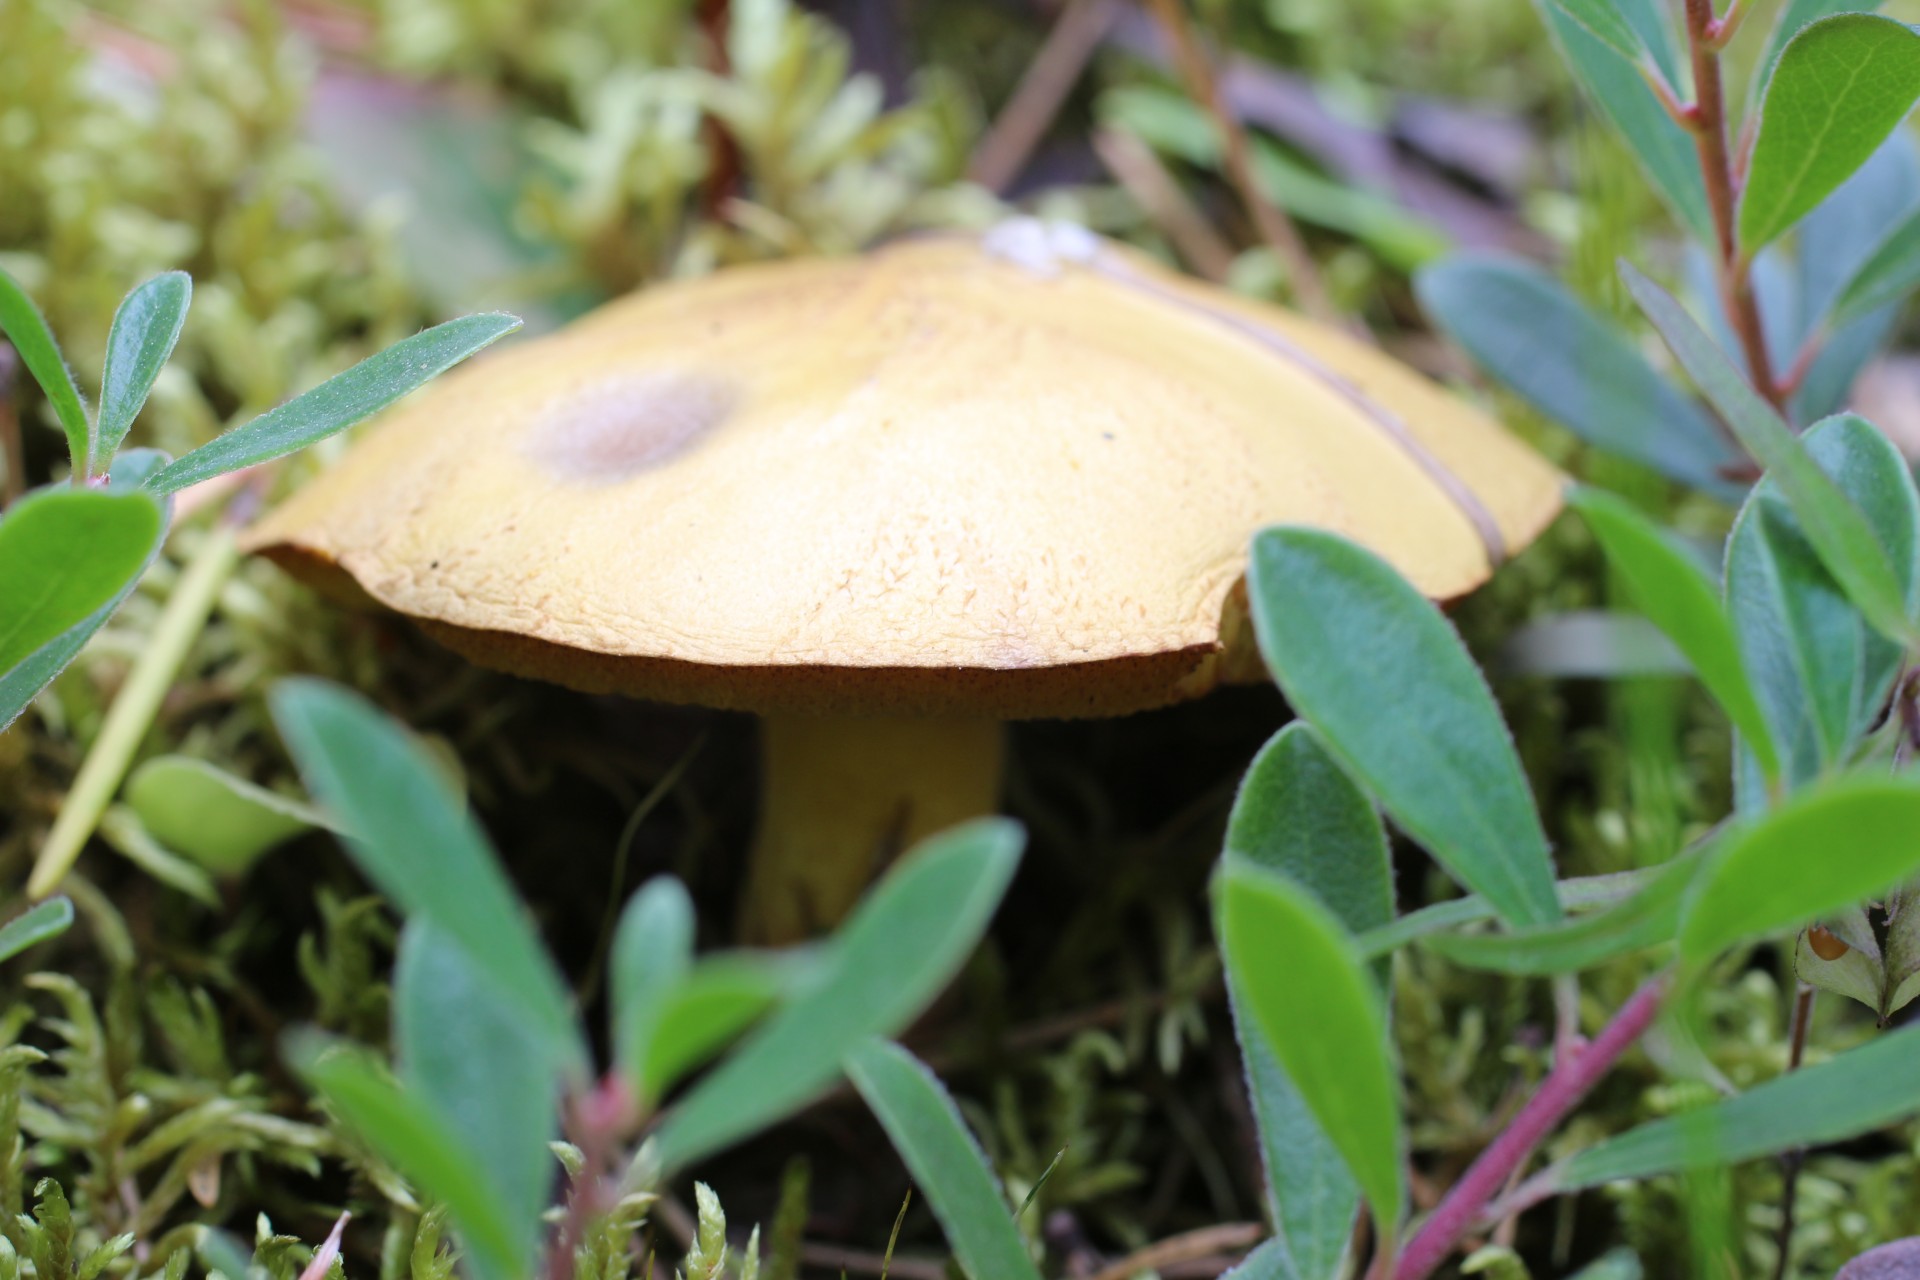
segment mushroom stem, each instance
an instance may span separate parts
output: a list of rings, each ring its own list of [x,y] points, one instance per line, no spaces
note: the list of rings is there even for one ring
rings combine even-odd
[[[742,941],[752,945],[778,945],[814,936],[842,920],[885,866],[916,841],[944,828],[996,810],[1003,752],[1003,727],[998,721],[935,719],[854,719],[769,716],[762,719],[762,808],[739,919]]]

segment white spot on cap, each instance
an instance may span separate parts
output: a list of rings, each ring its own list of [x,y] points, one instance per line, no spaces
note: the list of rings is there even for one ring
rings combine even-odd
[[[1077,224],[1026,217],[1017,217],[1002,221],[986,233],[981,244],[987,253],[1010,262],[1038,276],[1049,277],[1058,276],[1065,265],[1092,265],[1103,250],[1100,236]]]
[[[522,450],[561,479],[604,484],[624,479],[671,459],[729,417],[738,400],[737,390],[730,382],[714,376],[673,371],[654,371],[592,384],[554,405],[537,419],[523,439]]]

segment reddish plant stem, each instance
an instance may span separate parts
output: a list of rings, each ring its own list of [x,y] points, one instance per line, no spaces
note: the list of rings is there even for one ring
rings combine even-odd
[[[1551,1133],[1651,1024],[1663,1002],[1667,979],[1661,974],[1641,986],[1591,1044],[1563,1056],[1519,1113],[1450,1190],[1401,1254],[1394,1280],[1425,1280],[1450,1254],[1487,1205],[1543,1139]]]
[[[1713,14],[1713,0],[1686,0],[1687,28],[1694,82],[1694,103],[1683,119],[1693,134],[1716,240],[1718,277],[1723,306],[1742,349],[1754,387],[1778,410],[1785,410],[1785,399],[1776,381],[1751,278],[1750,266],[1738,244],[1736,215],[1738,199],[1734,160],[1731,151],[1719,52],[1724,30]]]

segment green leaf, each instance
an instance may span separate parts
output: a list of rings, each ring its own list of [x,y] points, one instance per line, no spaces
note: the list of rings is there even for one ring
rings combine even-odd
[[[832,1084],[848,1051],[869,1037],[895,1035],[943,988],[976,945],[1017,866],[1023,835],[1018,825],[998,818],[967,823],[924,841],[899,862],[857,908],[827,945],[804,986],[669,1114],[657,1134],[659,1159],[667,1170],[679,1169],[787,1117]]]
[[[94,430],[76,384],[43,317],[21,287],[5,272],[0,270],[0,335],[9,340],[47,397],[66,437],[74,474],[84,478],[95,474]]]
[[[445,1204],[459,1226],[468,1259],[481,1280],[522,1280],[532,1260],[521,1251],[521,1234],[489,1181],[458,1138],[426,1101],[406,1094],[367,1051],[339,1045],[313,1032],[291,1035],[285,1050],[292,1067],[316,1089],[339,1118],[424,1195]]]
[[[1542,924],[1560,917],[1548,847],[1512,742],[1487,684],[1442,613],[1376,555],[1336,535],[1306,527],[1275,527],[1255,535],[1249,569],[1249,599],[1261,652],[1292,707],[1317,729],[1338,759],[1379,801],[1388,814],[1467,887],[1484,895],[1511,924]]]
[[[1757,99],[1764,93],[1773,71],[1787,43],[1814,22],[1840,13],[1875,11],[1881,6],[1868,0],[1787,0],[1774,21],[1761,58],[1754,70],[1751,81],[1753,98]]]
[[[685,1074],[708,1060],[771,1010],[781,997],[804,986],[818,957],[791,949],[783,952],[743,951],[704,956],[671,992],[661,1010],[639,1074],[641,1096],[656,1100]]]
[[[239,778],[206,761],[175,754],[149,758],[133,773],[126,784],[125,799],[147,832],[162,844],[220,875],[241,875],[268,849],[304,832],[327,824],[325,817],[308,806]]]
[[[347,834],[346,847],[362,871],[409,916],[433,921],[466,954],[522,1015],[527,1031],[581,1063],[586,1058],[573,1022],[571,999],[486,841],[426,750],[360,696],[317,679],[283,679],[268,695],[274,720],[311,794]]]
[[[684,886],[675,878],[663,876],[648,881],[629,901],[620,918],[612,945],[611,990],[612,1038],[617,1062],[633,1082],[638,1097],[649,1103],[656,1100],[650,1094],[641,1072],[667,1004],[691,969],[695,922],[692,902]]]
[[[1888,233],[1920,208],[1920,154],[1907,130],[1897,130],[1853,176],[1804,218],[1797,229],[1794,248],[1798,321],[1790,340],[1795,347],[1824,324],[1829,329],[1847,324],[1847,318],[1832,316],[1837,301]]]
[[[161,503],[162,530],[154,539],[140,570],[132,575],[114,595],[91,614],[42,645],[11,668],[0,666],[0,730],[5,730],[84,648],[87,643],[105,624],[134,590],[164,543],[171,514],[171,499]],[[153,451],[140,450],[134,452],[145,454]]]
[[[161,535],[164,516],[159,504],[143,493],[114,493],[103,490],[60,487],[42,490],[15,502],[0,519],[0,671],[9,670],[113,600],[141,574]]]
[[[1642,1179],[1659,1174],[1723,1166],[1799,1148],[1842,1140],[1888,1126],[1920,1110],[1920,1026],[1881,1035],[1835,1058],[1788,1073],[1733,1098],[1636,1128],[1577,1154],[1547,1174],[1555,1191],[1571,1191],[1610,1182]]]
[[[426,919],[415,919],[403,929],[393,975],[393,1036],[397,1069],[406,1093],[431,1108],[506,1210],[502,1230],[511,1236],[514,1258],[531,1260],[539,1230],[539,1215],[548,1203],[554,1163],[548,1145],[557,1137],[561,1082],[554,1060],[537,1039],[524,1034],[522,1018],[463,949]],[[456,1215],[463,1232],[471,1228]]]
[[[1488,934],[1430,934],[1421,943],[1428,949],[1463,967],[1510,974],[1536,976],[1579,972],[1627,952],[1672,941],[1678,932],[1685,893],[1705,864],[1701,857],[1685,855],[1659,868],[1654,879],[1633,896],[1605,909],[1552,925]]]
[[[404,339],[312,389],[170,463],[148,481],[148,488],[168,494],[212,477],[277,459],[320,441],[380,411],[463,360],[519,327],[519,319],[503,313],[483,313],[450,321]]]
[[[1768,82],[1738,215],[1739,240],[1748,255],[1790,228],[1857,170],[1883,142],[1920,97],[1920,33],[1894,20],[1870,14],[1847,13],[1822,19],[1804,28],[1786,44]]]
[[[1631,265],[1623,262],[1620,269],[1629,289],[1684,366],[1749,451],[1773,476],[1823,561],[1865,616],[1889,638],[1920,642],[1920,635],[1907,616],[1905,591],[1869,521],[1812,459],[1788,426],[1754,390],[1673,297]]]
[[[941,1224],[962,1271],[974,1280],[1039,1280],[1039,1273],[1027,1250],[1000,1187],[982,1151],[942,1084],[925,1065],[900,1046],[875,1038],[858,1045],[844,1063],[847,1075],[882,1125]]]
[[[1258,753],[1243,780],[1229,819],[1225,845],[1227,865],[1250,864],[1288,877],[1314,894],[1353,933],[1390,923],[1393,917],[1392,869],[1385,831],[1369,799],[1339,767],[1312,726],[1297,720],[1280,731]],[[1359,1187],[1262,1036],[1254,1033],[1243,995],[1229,975],[1230,1007],[1243,1054],[1267,1180],[1270,1211],[1292,1272],[1317,1280],[1337,1275],[1344,1264],[1358,1207]]]
[[[71,926],[74,916],[71,900],[61,896],[41,902],[0,926],[0,961],[8,960],[30,947],[63,933]]]
[[[1259,1245],[1229,1271],[1220,1280],[1303,1280],[1293,1265],[1284,1240],[1273,1237]]]
[[[1650,87],[1640,68],[1553,5],[1542,3],[1543,14],[1582,90],[1618,130],[1657,192],[1699,242],[1713,241],[1713,225],[1693,138],[1675,120]],[[1680,83],[1658,0],[1622,0],[1621,11],[1642,35],[1669,83]],[[1662,38],[1648,38],[1650,30]]]
[[[1920,211],[1915,211],[1894,226],[1847,283],[1833,309],[1834,322],[1838,323],[1885,306],[1900,302],[1920,284]]]
[[[1371,929],[1354,939],[1362,957],[1370,960],[1391,954],[1395,950],[1439,932],[1497,918],[1499,914],[1480,895],[1469,895],[1410,911],[1385,925]],[[1627,901],[1658,878],[1658,867],[1638,870],[1567,879],[1556,882],[1556,895],[1564,908],[1609,907]]]
[[[1880,712],[1900,664],[1901,650],[1869,627],[1809,544],[1772,477],[1757,484],[1737,517],[1727,542],[1726,598],[1753,685],[1781,749],[1786,781],[1798,786],[1846,758]],[[1920,535],[1920,501],[1904,459],[1879,430],[1851,414],[1817,423],[1802,437],[1808,454],[1863,514],[1892,561],[1894,573],[1911,608],[1920,564],[1914,546]]]
[[[1625,59],[1633,62],[1647,53],[1639,33],[1624,17],[1612,0],[1549,0],[1555,9]]]
[[[1722,495],[1738,491],[1722,472],[1740,459],[1718,429],[1693,401],[1653,368],[1616,325],[1600,317],[1545,271],[1519,260],[1483,255],[1460,255],[1421,270],[1414,281],[1423,310],[1493,377],[1592,445],[1637,461],[1687,485]]]
[[[191,296],[191,277],[174,270],[152,278],[129,293],[117,311],[108,339],[98,418],[98,452],[102,458],[112,458],[124,440],[176,344],[184,324]]]
[[[1685,655],[1700,678],[1755,753],[1764,774],[1771,780],[1779,777],[1780,760],[1770,729],[1746,672],[1731,622],[1720,602],[1718,587],[1688,551],[1624,500],[1600,490],[1577,486],[1570,493],[1567,502],[1583,516],[1637,605]]]
[[[1798,791],[1770,813],[1727,834],[1687,905],[1680,935],[1682,959],[1697,966],[1742,941],[1802,926],[1886,890],[1920,870],[1920,780],[1874,774],[1842,777]]]
[[[1255,866],[1230,862],[1221,877],[1220,932],[1225,965],[1243,999],[1253,1028],[1279,1062],[1362,1189],[1382,1233],[1397,1229],[1403,1208],[1403,1139],[1396,1072],[1390,1054],[1383,1004],[1364,962],[1340,922],[1305,889]]]

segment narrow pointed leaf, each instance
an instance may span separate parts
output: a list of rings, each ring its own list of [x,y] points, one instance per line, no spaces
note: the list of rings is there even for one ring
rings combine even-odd
[[[1383,1231],[1396,1229],[1403,1209],[1403,1139],[1396,1069],[1391,1058],[1381,997],[1365,964],[1341,923],[1309,892],[1287,880],[1244,863],[1229,863],[1221,878],[1221,942],[1226,965],[1244,1001],[1253,1032],[1264,1040],[1358,1183]]]
[[[1685,856],[1661,868],[1657,877],[1630,898],[1604,909],[1556,924],[1496,933],[1467,934],[1435,933],[1422,938],[1423,946],[1463,967],[1517,975],[1538,976],[1578,972],[1630,951],[1671,942],[1678,933],[1685,894],[1704,864],[1700,857]]]
[[[428,919],[414,919],[403,930],[393,975],[393,1032],[397,1072],[408,1095],[432,1108],[506,1212],[501,1228],[511,1236],[515,1257],[531,1258],[541,1214],[550,1199],[556,1166],[548,1146],[559,1134],[560,1076],[553,1056],[536,1037],[525,1036],[520,1015],[464,951]]]
[[[1902,300],[1920,284],[1920,211],[1916,211],[1894,226],[1849,281],[1833,307],[1835,321],[1842,321]]]
[[[1363,783],[1392,819],[1433,854],[1463,885],[1485,896],[1512,924],[1544,924],[1559,918],[1550,852],[1512,741],[1484,678],[1443,615],[1378,556],[1338,536],[1318,529],[1283,526],[1262,531],[1254,540],[1249,571],[1250,603],[1261,652],[1293,708],[1315,727],[1349,774]]]
[[[1749,255],[1790,228],[1866,162],[1920,98],[1920,33],[1892,19],[1864,13],[1844,13],[1816,21],[1791,38],[1774,66],[1762,102],[1759,127],[1738,212],[1739,244]]]
[[[1625,18],[1612,0],[1550,0],[1555,8],[1624,59],[1631,61],[1641,58],[1646,51],[1639,33]]]
[[[506,1208],[448,1125],[423,1100],[407,1095],[366,1051],[335,1044],[310,1032],[291,1038],[286,1054],[298,1072],[315,1088],[344,1123],[427,1197],[445,1204],[458,1226],[470,1262],[481,1280],[521,1280],[532,1260],[522,1253],[516,1227],[510,1223]]]
[[[1765,776],[1778,778],[1781,763],[1768,723],[1748,679],[1731,622],[1721,604],[1717,586],[1689,553],[1624,500],[1599,490],[1577,486],[1567,500],[1583,516],[1636,603],[1688,659],[1697,674],[1753,750]]]
[[[1794,246],[1799,315],[1792,342],[1796,347],[1823,324],[1830,329],[1845,325],[1850,316],[1835,316],[1836,303],[1891,231],[1920,209],[1920,150],[1906,130],[1896,131],[1857,172],[1811,212],[1799,225]]]
[[[768,1013],[786,995],[806,987],[817,957],[791,949],[781,952],[725,952],[704,956],[668,995],[659,1013],[637,1074],[642,1098],[656,1099],[691,1070],[703,1064]]]
[[[49,899],[30,908],[0,926],[0,961],[8,960],[28,948],[65,932],[73,921],[74,913],[71,901],[63,896]]]
[[[1660,1174],[1734,1164],[1798,1148],[1843,1140],[1886,1127],[1920,1110],[1920,1026],[1881,1035],[1830,1060],[1786,1074],[1731,1099],[1636,1128],[1577,1154],[1549,1174],[1555,1190],[1569,1191],[1616,1181],[1637,1180]]]
[[[320,441],[376,413],[520,326],[519,319],[503,313],[483,313],[450,321],[403,340],[278,407],[173,461],[147,481],[155,492],[170,493],[212,477],[280,458]]]
[[[1869,773],[1840,778],[1798,791],[1776,809],[1727,835],[1689,900],[1680,933],[1681,957],[1697,966],[1739,942],[1803,926],[1888,889],[1920,872],[1920,779]]]
[[[882,1125],[941,1224],[961,1270],[972,1280],[1039,1280],[1039,1272],[1030,1257],[997,1179],[947,1091],[930,1070],[901,1046],[873,1038],[856,1047],[846,1060],[847,1075]]]
[[[1657,193],[1699,241],[1711,242],[1713,225],[1693,139],[1676,121],[1652,90],[1638,66],[1552,4],[1541,3],[1543,14],[1585,94],[1622,136]],[[1670,84],[1681,81],[1664,25],[1665,11],[1655,0],[1621,0],[1621,11],[1640,33]]]
[[[974,948],[1010,882],[1024,838],[1016,823],[982,818],[930,838],[902,859],[862,902],[824,950],[807,982],[665,1118],[656,1138],[663,1168],[677,1170],[787,1117],[835,1082],[846,1054],[869,1037],[896,1035],[947,983]]]
[[[15,502],[0,518],[0,671],[9,671],[119,596],[141,575],[162,533],[163,513],[159,504],[146,494],[63,487],[43,490]]]
[[[46,322],[22,288],[6,273],[0,270],[0,335],[10,342],[46,396],[65,435],[74,472],[83,476],[93,474],[95,466],[94,430],[77,387]]]
[[[1549,274],[1530,264],[1493,256],[1459,255],[1422,270],[1415,281],[1423,309],[1493,377],[1592,445],[1642,463],[1695,488],[1724,494],[1737,491],[1721,472],[1739,459],[1723,435],[1694,402],[1657,371],[1616,326],[1596,314]]]
[[[98,451],[103,458],[111,458],[124,440],[176,344],[184,324],[191,297],[191,278],[176,270],[152,278],[132,291],[118,309],[109,335],[98,416]]]
[[[1228,865],[1250,864],[1288,877],[1310,891],[1354,933],[1381,926],[1393,919],[1392,871],[1385,831],[1367,795],[1343,772],[1310,725],[1297,720],[1275,735],[1255,758],[1243,780],[1229,820],[1225,854]],[[1349,1252],[1360,1189],[1263,1037],[1255,1032],[1235,978],[1228,976],[1230,1005],[1242,1051],[1267,1180],[1269,1207],[1288,1266],[1301,1277],[1323,1278],[1338,1275]]]
[[[1759,396],[1672,296],[1628,263],[1620,269],[1630,291],[1693,378],[1746,447],[1774,478],[1823,561],[1871,623],[1892,639],[1920,640],[1920,632],[1908,618],[1904,590],[1868,520],[1812,459],[1784,421]]]
[[[616,1061],[635,1084],[639,1097],[651,1101],[640,1075],[651,1043],[670,998],[691,969],[694,932],[693,904],[683,885],[672,877],[658,877],[641,886],[623,910],[613,941],[611,963],[611,1011]]]
[[[322,808],[348,833],[345,843],[361,870],[409,916],[430,920],[468,955],[524,1017],[527,1031],[541,1036],[549,1047],[583,1061],[569,996],[483,835],[432,759],[396,725],[358,695],[318,680],[299,678],[282,681],[268,695],[273,716],[306,785]]]

